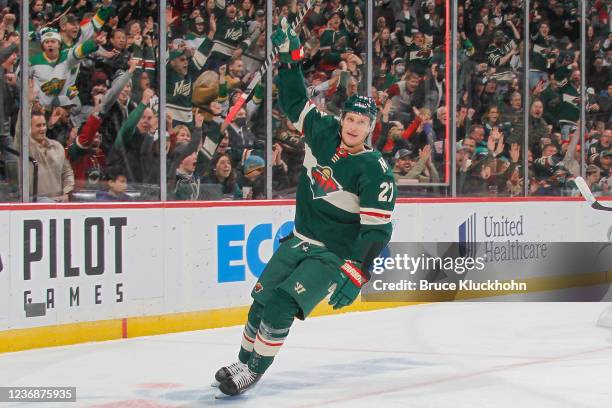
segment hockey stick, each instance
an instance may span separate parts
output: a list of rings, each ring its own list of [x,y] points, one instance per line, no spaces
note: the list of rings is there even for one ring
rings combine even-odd
[[[277,47],[273,45],[273,50],[269,52],[264,62],[255,75],[249,83],[245,91],[240,96],[230,109],[225,119],[224,123],[228,124],[231,123],[239,110],[244,105],[254,89],[261,80],[263,76],[275,59],[279,52]],[[307,0],[303,8],[298,14],[296,19],[291,26],[291,29],[295,29],[302,21],[305,16],[310,10],[314,4],[314,0]]]
[[[603,205],[598,202],[590,190],[586,182],[581,176],[575,178],[575,183],[580,191],[580,192],[583,197],[589,204],[593,209],[607,211],[612,211],[612,207],[608,207]]]

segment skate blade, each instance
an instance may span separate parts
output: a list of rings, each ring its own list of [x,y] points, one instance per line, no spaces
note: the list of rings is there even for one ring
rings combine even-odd
[[[213,381],[210,386],[214,388],[218,388],[220,384],[221,383],[216,380],[213,380]]]
[[[222,392],[220,391],[214,395],[215,399],[225,399],[234,397],[235,396],[225,394]]]

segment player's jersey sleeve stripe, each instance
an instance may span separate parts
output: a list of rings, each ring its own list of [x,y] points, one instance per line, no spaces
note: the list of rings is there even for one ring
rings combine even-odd
[[[378,225],[387,224],[391,221],[389,217],[384,217],[369,215],[362,213],[360,215],[360,221],[362,225]]]
[[[390,218],[392,214],[392,211],[385,210],[377,208],[367,208],[361,207],[360,209],[360,213],[370,215],[382,217]]]
[[[305,121],[307,115],[311,110],[315,108],[315,105],[310,102],[308,102],[304,107],[299,117],[298,122],[294,123],[294,125],[299,132],[303,132],[304,121]]]
[[[360,219],[362,225],[380,225],[390,223],[391,219],[392,212],[380,209],[374,208],[361,208],[360,213]]]

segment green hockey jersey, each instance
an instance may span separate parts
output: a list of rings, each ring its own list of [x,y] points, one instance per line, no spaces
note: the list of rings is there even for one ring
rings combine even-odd
[[[552,46],[552,42],[550,39],[546,39],[538,33],[532,40],[532,47],[530,56],[531,62],[531,69],[546,72],[550,68],[548,60],[552,55],[551,52]]]
[[[215,6],[214,13],[217,18],[217,28],[213,37],[214,45],[210,53],[210,58],[218,61],[223,64],[227,63],[231,58],[235,49],[239,47],[244,51],[250,46],[250,41],[248,29],[245,21],[241,18],[229,18],[226,14],[226,10],[225,0],[215,0]]]
[[[422,48],[413,43],[407,49],[406,55],[408,68],[413,72],[419,75],[425,75],[428,68],[431,64],[433,54],[431,49],[426,47]]]
[[[580,112],[580,92],[569,83],[559,89],[559,93],[561,97],[561,101],[558,108],[558,118],[560,122],[568,122],[574,124],[579,120]]]
[[[341,258],[364,262],[364,268],[389,241],[392,233],[391,217],[396,197],[396,189],[392,173],[380,152],[368,148],[360,153],[351,154],[340,148],[340,122],[338,118],[321,112],[308,99],[301,67],[279,69],[279,99],[281,108],[297,129],[304,135],[305,155],[296,198],[295,234],[299,237],[319,241]]]
[[[83,43],[75,46],[69,49],[65,49],[60,52],[59,57],[56,61],[51,61],[45,56],[44,52],[40,52],[30,57],[31,73],[34,83],[34,89],[38,96],[42,106],[50,110],[54,97],[61,95],[72,97],[76,96],[77,91],[75,87],[74,88],[80,60],[97,49],[97,46],[93,40],[88,40]]]
[[[167,64],[167,86],[166,91],[167,101],[166,105],[167,111],[171,113],[173,117],[173,127],[179,125],[185,125],[191,128],[193,125],[192,101],[193,83],[190,75],[182,76],[175,71],[170,64]]]

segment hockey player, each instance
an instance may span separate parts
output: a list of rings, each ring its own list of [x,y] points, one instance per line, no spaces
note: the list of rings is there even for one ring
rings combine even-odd
[[[299,39],[283,18],[281,26],[272,36],[272,41],[280,50],[279,89],[280,107],[303,135],[305,146],[305,156],[297,193],[294,232],[284,240],[270,260],[252,291],[253,302],[244,329],[238,362],[219,369],[215,375],[220,391],[226,395],[236,395],[244,392],[256,383],[271,364],[287,336],[295,317],[304,320],[319,302],[331,293],[329,304],[338,309],[351,304],[370,277],[368,270],[372,261],[390,240],[392,230],[391,216],[396,196],[396,191],[392,173],[381,154],[365,145],[365,140],[374,128],[377,110],[373,99],[356,95],[349,97],[344,106],[341,119],[321,112],[308,99],[300,64],[303,54]]]

